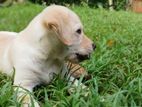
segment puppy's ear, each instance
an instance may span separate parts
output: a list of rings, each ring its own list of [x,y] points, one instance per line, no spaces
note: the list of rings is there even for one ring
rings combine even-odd
[[[68,39],[63,36],[65,36],[62,32],[61,25],[55,20],[51,20],[47,22],[46,25],[49,30],[51,30],[56,33],[57,36],[60,41],[64,44],[68,46],[71,45],[71,41],[67,40]]]
[[[46,23],[46,25],[47,29],[51,30],[57,34],[59,34],[59,26],[58,28],[59,25],[54,21],[50,21]]]

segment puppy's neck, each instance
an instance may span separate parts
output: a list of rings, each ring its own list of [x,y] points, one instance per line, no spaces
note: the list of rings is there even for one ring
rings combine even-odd
[[[61,61],[64,61],[66,56],[67,52],[68,49],[66,45],[65,45],[58,39],[57,35],[51,34],[49,34],[48,37],[48,41],[50,49],[49,53],[49,57],[57,59]]]
[[[33,43],[34,45],[36,41],[38,43],[41,38],[45,35],[46,35],[46,30],[43,26],[42,21],[40,15],[39,15],[35,17],[24,30],[19,33],[21,39],[25,41],[30,42],[32,44]]]
[[[48,58],[61,60],[64,61],[64,60],[66,56],[67,47],[58,39],[56,34],[54,32],[50,32],[46,29],[45,28],[42,23],[43,22],[40,22],[39,18],[41,17],[37,16],[23,31],[19,33],[19,40],[20,38],[22,43],[23,41],[30,46],[35,49],[39,51],[38,52],[42,55],[40,56],[44,56],[42,58],[48,59]]]

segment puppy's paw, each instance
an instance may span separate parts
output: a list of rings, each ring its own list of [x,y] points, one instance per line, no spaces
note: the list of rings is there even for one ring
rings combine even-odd
[[[84,90],[79,92],[81,96],[86,97],[88,97],[90,92],[89,93],[89,88],[87,88]],[[71,96],[71,94],[75,94],[77,91],[78,90],[74,87],[72,87],[68,89],[68,92]]]
[[[21,106],[19,107],[40,107],[40,105],[38,103],[30,93],[31,92],[29,92],[26,90],[22,88],[18,87],[16,87],[15,90],[17,93],[17,100],[20,104]]]
[[[21,101],[22,105],[21,107],[40,107],[40,106],[36,100],[31,96],[29,95],[25,95],[22,99]]]
[[[89,95],[89,87],[88,87],[82,83],[80,83],[77,79],[72,80],[73,78],[72,79],[70,78],[71,81],[70,81],[71,83],[70,83],[70,88],[68,89],[68,92],[69,94],[73,94],[79,91],[81,93],[81,95],[83,95],[84,97],[87,97]],[[72,81],[72,82],[71,81]]]

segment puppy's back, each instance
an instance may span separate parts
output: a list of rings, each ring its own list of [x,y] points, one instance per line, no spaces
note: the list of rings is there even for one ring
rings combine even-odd
[[[0,71],[4,71],[2,72],[9,74],[10,71],[8,70],[11,70],[11,66],[9,62],[10,62],[10,58],[9,53],[10,47],[12,43],[12,42],[16,37],[17,33],[11,32],[0,31]]]

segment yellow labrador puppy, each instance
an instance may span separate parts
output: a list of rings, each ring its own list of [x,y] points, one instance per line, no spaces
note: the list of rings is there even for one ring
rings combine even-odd
[[[74,63],[77,63],[83,60],[90,58],[90,54],[92,53],[95,48],[95,46],[91,40],[87,37],[85,35],[83,32],[83,27],[79,18],[74,12],[65,7],[56,5],[52,5],[43,10],[41,13],[36,16],[24,30],[18,33],[1,31],[0,34],[0,70],[9,75],[11,75],[14,67],[15,69],[14,85],[22,87],[32,92],[32,89],[37,85],[41,83],[45,83],[48,84],[52,79],[54,75],[55,74],[59,74],[62,68],[66,68],[65,61],[70,61]],[[24,90],[21,88],[18,95],[19,99],[23,97],[23,107],[27,107],[32,104],[31,103],[30,96],[28,95],[24,96],[24,94]],[[35,107],[39,107],[39,104],[33,99]]]

